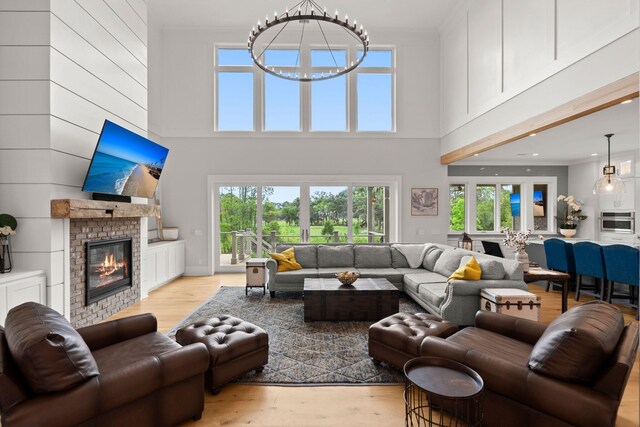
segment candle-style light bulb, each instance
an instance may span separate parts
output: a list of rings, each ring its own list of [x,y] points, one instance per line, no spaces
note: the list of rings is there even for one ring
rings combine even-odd
[[[286,7],[285,12],[286,17],[290,16],[289,15],[289,9],[287,8]]]
[[[326,17],[327,15],[327,11],[326,6],[323,11],[324,16]]]
[[[311,15],[314,15],[314,8],[312,5],[311,10]]]
[[[345,21],[347,24],[349,19],[348,15],[345,15]]]
[[[307,74],[305,72],[304,76],[305,80],[307,78]]]
[[[339,17],[339,13],[337,9],[335,12],[335,19],[338,19]]]
[[[258,30],[260,30],[261,26],[261,22],[259,19],[257,23]]]

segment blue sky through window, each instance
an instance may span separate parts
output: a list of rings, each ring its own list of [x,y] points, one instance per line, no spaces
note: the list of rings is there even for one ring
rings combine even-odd
[[[312,82],[312,118],[311,129],[314,131],[346,131],[346,77],[345,75],[331,79],[317,82]]]
[[[253,72],[218,72],[218,130],[225,131],[235,131],[242,130],[249,131],[254,129],[253,122]]]
[[[392,116],[392,74],[359,74],[357,78],[358,102],[358,131],[393,131]]]
[[[249,53],[247,49],[222,49],[218,49],[218,65],[227,66],[252,66],[253,62]]]
[[[391,50],[369,50],[364,60],[360,66],[363,67],[383,67],[388,68],[392,67],[393,63],[393,56]],[[363,51],[358,51],[358,58],[359,60],[362,56]]]
[[[295,81],[286,80],[269,74],[265,74],[265,130],[270,131],[300,131],[300,83]]]
[[[335,68],[337,62],[337,66],[342,67],[346,65],[346,50],[334,50],[330,51],[327,49],[322,50],[311,50],[311,65],[314,67],[331,67]]]
[[[269,67],[292,67],[299,66],[298,50],[291,50],[271,49],[266,51],[263,62]]]

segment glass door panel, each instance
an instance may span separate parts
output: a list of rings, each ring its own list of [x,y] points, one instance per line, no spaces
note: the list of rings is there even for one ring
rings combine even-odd
[[[300,187],[296,186],[262,186],[262,222],[263,252],[266,257],[268,252],[273,252],[278,243],[301,243],[300,211]]]
[[[247,257],[256,256],[257,206],[257,186],[220,186],[219,191],[219,236],[220,266],[227,266],[242,263]]]
[[[311,186],[309,189],[309,209],[310,227],[305,240],[313,243],[332,242],[347,242],[349,234],[348,231],[348,187],[344,186]]]
[[[352,188],[352,216],[353,238],[353,243],[379,243],[388,241],[388,232],[386,220],[388,209],[388,187],[368,187],[361,186]]]

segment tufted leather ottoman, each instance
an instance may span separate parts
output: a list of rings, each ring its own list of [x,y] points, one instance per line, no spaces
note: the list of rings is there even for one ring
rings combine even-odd
[[[228,315],[224,315],[219,317],[201,320],[178,330],[176,334],[176,341],[182,345],[200,342],[205,344],[210,354],[210,364],[205,376],[205,384],[214,394],[218,392],[222,386],[252,370],[261,371],[268,362],[268,334],[262,329],[250,323]]]
[[[385,318],[370,326],[368,346],[370,356],[374,359],[374,363],[385,362],[402,370],[407,361],[413,358],[421,356],[421,348],[423,340],[428,336],[436,336],[445,338],[458,331],[458,327],[452,323],[442,320],[439,316],[425,313],[412,313],[400,312]]]

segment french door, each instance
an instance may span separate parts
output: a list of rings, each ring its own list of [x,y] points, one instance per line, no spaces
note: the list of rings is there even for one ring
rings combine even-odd
[[[215,271],[239,271],[244,269],[244,262],[247,258],[268,256],[278,244],[309,242],[314,243],[333,242],[385,242],[397,239],[398,228],[395,222],[397,205],[396,184],[374,182],[366,183],[334,183],[314,182],[294,183],[272,180],[259,181],[255,183],[216,183],[213,187],[213,254]]]

